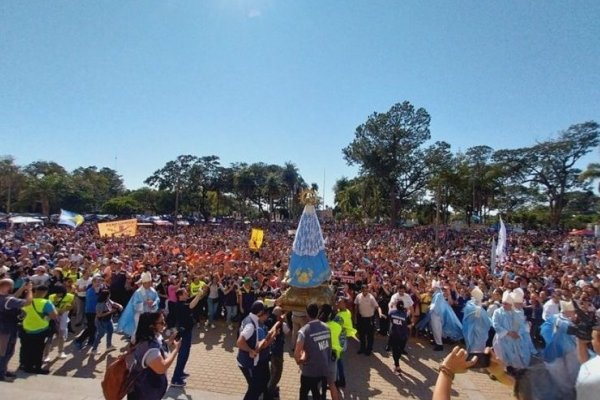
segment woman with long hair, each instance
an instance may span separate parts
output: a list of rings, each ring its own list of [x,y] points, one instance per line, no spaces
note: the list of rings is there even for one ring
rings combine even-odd
[[[181,342],[172,338],[164,341],[162,335],[166,323],[164,315],[160,312],[141,313],[135,336],[136,342],[134,353],[134,365],[131,370],[135,377],[131,392],[127,396],[128,400],[160,400],[166,392],[168,385],[166,372],[177,357]],[[168,350],[171,345],[171,351]]]

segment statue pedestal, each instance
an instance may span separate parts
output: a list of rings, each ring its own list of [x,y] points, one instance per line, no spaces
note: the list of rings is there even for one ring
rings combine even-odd
[[[303,312],[306,310],[306,306],[311,303],[315,303],[319,305],[326,304],[334,305],[335,297],[333,291],[328,285],[324,284],[313,288],[303,288],[291,287],[277,300],[277,304],[281,306],[286,311],[299,311]]]

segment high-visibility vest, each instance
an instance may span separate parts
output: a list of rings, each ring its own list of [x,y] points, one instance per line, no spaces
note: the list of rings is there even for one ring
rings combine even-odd
[[[74,283],[77,281],[78,277],[78,273],[75,271],[65,271],[63,275],[64,275],[65,279],[72,279],[70,280]]]
[[[330,330],[331,336],[332,349],[335,353],[337,359],[339,359],[343,350],[340,341],[340,336],[342,332],[342,326],[338,323],[332,320],[327,322],[326,324]]]
[[[34,298],[31,304],[27,306],[23,307],[23,311],[27,314],[26,315],[22,322],[25,332],[30,333],[36,333],[41,332],[49,328],[49,320],[44,316],[43,311],[45,307],[49,300],[42,298]]]
[[[356,338],[357,332],[357,331],[353,326],[352,320],[352,316],[349,310],[345,309],[347,310],[342,310],[338,311],[337,316],[338,316],[342,319],[343,323],[343,327],[346,333],[347,337],[352,337]]]
[[[56,299],[57,295],[53,294],[49,296],[49,300],[52,302],[56,309],[59,313],[70,308],[73,303],[74,299],[74,294],[70,293],[67,293],[59,300]]]
[[[199,291],[202,290],[203,287],[206,286],[206,283],[201,280],[197,284],[193,282],[190,283],[190,295],[191,297],[196,296]]]

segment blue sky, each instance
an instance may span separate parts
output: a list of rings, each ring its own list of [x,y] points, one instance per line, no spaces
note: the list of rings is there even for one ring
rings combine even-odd
[[[171,1],[27,1],[0,1],[0,155],[13,155],[20,166],[36,160],[54,160],[68,169],[91,165],[116,168],[129,188],[137,188],[154,171],[181,154],[219,155],[224,166],[234,162],[296,163],[304,179],[321,187],[327,204],[334,202],[331,187],[340,176],[354,177],[358,169],[346,165],[340,150],[353,140],[355,128],[374,111],[385,112],[395,103],[406,100],[430,112],[432,139],[449,141],[455,151],[484,143],[496,149],[531,145],[575,123],[600,119],[600,1],[279,1],[271,0]],[[597,150],[585,162],[598,160]]]

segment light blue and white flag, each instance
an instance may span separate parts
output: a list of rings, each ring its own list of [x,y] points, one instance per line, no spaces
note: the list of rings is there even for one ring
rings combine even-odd
[[[71,227],[75,228],[82,224],[84,222],[84,218],[82,215],[69,211],[61,209],[61,213],[59,219],[58,224],[71,226]]]

